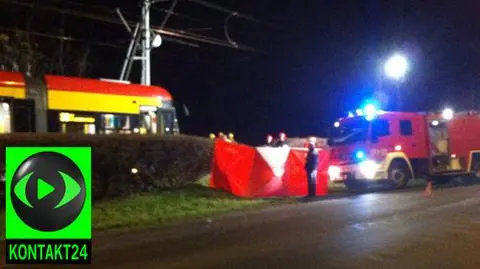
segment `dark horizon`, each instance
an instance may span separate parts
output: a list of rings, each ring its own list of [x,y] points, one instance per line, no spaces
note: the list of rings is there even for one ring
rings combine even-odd
[[[443,1],[425,1],[419,2],[397,1],[393,4],[381,0],[358,1],[291,1],[289,5],[270,0],[260,1],[208,1],[251,16],[262,22],[267,22],[273,25],[236,19],[229,24],[229,34],[236,42],[251,46],[263,52],[251,52],[203,44],[198,49],[165,40],[163,46],[152,53],[152,83],[167,88],[175,98],[181,129],[184,133],[206,136],[211,132],[233,132],[238,140],[247,143],[261,143],[267,133],[275,134],[283,130],[289,136],[325,135],[327,129],[336,117],[340,117],[360,106],[366,99],[372,99],[376,88],[381,84],[384,94],[391,96],[394,85],[389,79],[379,80],[382,63],[392,53],[399,51],[409,57],[410,69],[401,85],[406,110],[415,111],[437,110],[449,105],[458,110],[478,108],[477,101],[479,79],[476,70],[480,64],[478,25],[474,24],[479,4],[474,1],[451,2]],[[0,1],[3,28],[0,32],[8,33],[13,29],[67,36],[95,42],[103,42],[124,47],[116,48],[92,45],[88,57],[89,67],[83,76],[97,78],[118,78],[129,37],[122,25],[68,16],[63,17],[63,32],[61,27],[62,19],[61,13],[15,5],[8,1]],[[193,3],[180,1],[176,9],[179,14],[189,15],[189,19],[177,17],[169,19],[166,27],[176,29],[213,27],[213,31],[200,33],[223,38],[225,13],[211,10]],[[83,5],[75,7],[73,1],[47,0],[38,5],[73,9],[115,17],[114,8],[120,6],[128,19],[134,20],[140,11],[137,6],[125,1],[105,1],[100,5],[93,1],[83,1]],[[59,40],[35,36],[33,38],[51,58],[58,53]],[[64,42],[70,45],[69,55],[80,55],[85,42]],[[161,25],[164,13],[157,10],[152,14],[152,25]],[[139,74],[138,62],[130,80],[138,82]],[[65,68],[64,75],[76,75],[76,68]],[[171,2],[155,4],[157,8],[167,9]],[[191,116],[185,117],[182,113],[184,103],[188,108]]]

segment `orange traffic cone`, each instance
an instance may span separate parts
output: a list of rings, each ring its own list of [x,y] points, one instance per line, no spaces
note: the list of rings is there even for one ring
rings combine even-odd
[[[428,198],[429,198],[433,197],[432,186],[432,181],[428,181],[427,186],[424,192],[424,196]]]

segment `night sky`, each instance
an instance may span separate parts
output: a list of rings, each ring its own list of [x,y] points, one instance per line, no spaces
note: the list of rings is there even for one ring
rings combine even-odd
[[[165,41],[162,47],[152,53],[152,83],[167,88],[175,97],[181,129],[185,133],[207,136],[209,132],[234,132],[238,140],[249,143],[261,143],[267,133],[285,132],[290,136],[324,135],[332,120],[361,105],[363,100],[371,98],[380,84],[382,93],[391,96],[394,84],[389,80],[381,77],[382,63],[393,52],[400,51],[409,58],[410,69],[401,85],[407,110],[420,111],[441,109],[448,104],[458,110],[473,109],[480,98],[480,25],[478,15],[480,8],[478,1],[381,1],[377,0],[325,1],[298,0],[292,1],[256,0],[207,0],[232,10],[251,15],[260,22],[232,19],[229,24],[230,35],[236,42],[256,48],[259,52],[244,51],[204,44],[197,48]],[[62,34],[83,40],[115,44],[125,49],[92,45],[86,76],[118,78],[129,37],[125,29],[120,25],[66,16],[62,33],[60,13],[23,7],[0,0],[1,26],[44,33]],[[179,29],[213,27],[212,31],[200,31],[201,34],[223,38],[225,13],[208,9],[197,4],[180,0],[175,11],[190,18],[172,16],[167,24],[168,28]],[[74,1],[48,0],[37,0],[38,5],[54,6],[109,16],[116,19],[113,8],[120,6],[128,19],[135,20],[140,12],[136,1],[82,1],[83,5],[74,5]],[[50,54],[58,50],[59,41],[35,36],[36,41]],[[160,25],[165,14],[158,10],[152,13],[152,25]],[[70,42],[71,54],[79,53],[86,44],[81,42]],[[132,75],[131,81],[138,81],[139,73],[137,68]],[[154,6],[166,9],[171,5],[168,1]],[[183,113],[183,104],[187,105],[190,114],[187,118]],[[74,69],[66,69],[65,74],[75,75]]]

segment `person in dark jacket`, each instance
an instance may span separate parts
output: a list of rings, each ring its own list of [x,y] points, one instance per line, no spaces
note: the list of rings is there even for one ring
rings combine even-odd
[[[315,148],[315,141],[313,138],[309,139],[308,148],[308,153],[306,159],[305,170],[307,175],[308,185],[308,196],[311,197],[315,197],[316,195],[316,180],[317,176],[318,158],[318,153]]]
[[[274,144],[275,147],[283,147],[287,145],[286,140],[286,135],[285,133],[281,132],[278,139]]]
[[[265,146],[270,147],[274,146],[273,145],[273,136],[271,135],[267,135],[266,138],[266,142]]]

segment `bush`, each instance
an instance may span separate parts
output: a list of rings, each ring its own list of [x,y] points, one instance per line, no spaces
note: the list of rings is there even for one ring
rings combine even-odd
[[[1,172],[4,173],[5,155],[5,146],[92,146],[92,183],[95,200],[107,197],[125,196],[130,194],[156,191],[164,189],[175,188],[191,184],[200,177],[209,172],[213,148],[213,143],[209,139],[187,136],[152,136],[130,135],[100,135],[92,136],[52,134],[14,134],[0,136],[0,166]],[[136,168],[138,173],[132,174],[132,168]]]

